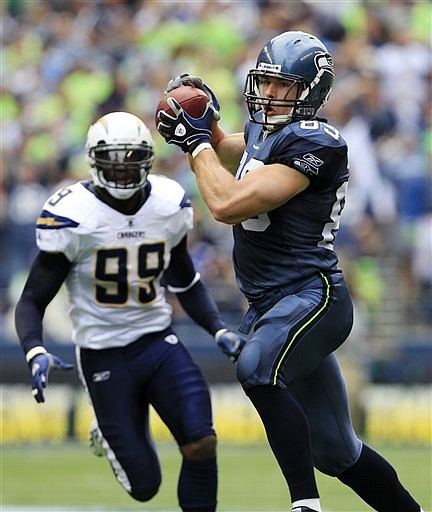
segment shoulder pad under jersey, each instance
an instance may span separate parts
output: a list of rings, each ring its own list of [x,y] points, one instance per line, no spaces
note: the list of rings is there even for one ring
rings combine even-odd
[[[331,125],[323,121],[313,120],[305,120],[288,125],[291,132],[291,137],[296,136],[307,144],[310,143],[317,146],[330,147],[339,147],[347,145],[345,141],[338,130]]]
[[[182,186],[174,180],[165,176],[151,174],[153,175],[149,175],[148,179],[151,184],[150,198],[156,201],[156,206],[160,215],[170,215],[185,207],[191,207],[191,203]]]
[[[58,230],[66,228],[76,228],[80,231],[90,231],[94,228],[95,222],[91,214],[97,206],[99,201],[83,184],[83,182],[78,182],[68,186],[57,190],[45,203],[41,214],[36,222],[36,228],[43,230]]]

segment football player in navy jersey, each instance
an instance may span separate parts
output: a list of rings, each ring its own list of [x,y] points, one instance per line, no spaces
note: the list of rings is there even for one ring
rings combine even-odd
[[[81,181],[60,190],[48,199],[36,224],[37,244],[40,250],[33,264],[24,290],[16,308],[16,329],[32,374],[32,392],[37,402],[45,402],[44,392],[50,369],[69,369],[74,367],[47,351],[43,344],[42,325],[45,310],[64,281],[67,286],[79,374],[90,398],[97,420],[91,433],[95,454],[107,456],[117,480],[134,499],[147,502],[156,494],[161,482],[161,470],[149,426],[149,405],[153,406],[176,440],[183,458],[178,483],[178,501],[183,512],[212,512],[216,510],[217,488],[216,436],[213,427],[211,403],[208,387],[198,367],[172,328],[172,309],[165,299],[165,287],[176,295],[189,316],[212,335],[223,352],[232,360],[236,360],[244,342],[243,337],[229,330],[195,269],[187,249],[187,232],[192,228],[193,216],[191,205],[182,187],[171,179],[149,173],[154,157],[152,136],[140,118],[126,112],[113,112],[102,117],[89,128],[86,147],[92,179]]]
[[[209,97],[208,108],[200,119],[189,117],[174,99],[168,100],[174,115],[159,111],[158,129],[167,142],[175,144],[188,154],[202,196],[216,220],[233,225],[234,242],[233,259],[238,285],[251,306],[242,323],[241,332],[253,332],[241,353],[237,365],[237,377],[261,418],[271,447],[289,487],[293,512],[322,512],[313,467],[328,475],[334,476],[350,487],[375,510],[382,512],[418,512],[422,509],[400,482],[392,466],[358,438],[352,427],[344,381],[333,353],[348,337],[353,323],[353,305],[333,245],[344,206],[349,175],[347,146],[340,132],[316,114],[329,98],[334,75],[332,57],[320,40],[311,34],[295,31],[281,34],[267,43],[259,54],[256,65],[247,76],[244,95],[249,112],[249,120],[243,133],[225,135],[216,122],[219,118],[219,104],[213,92],[201,79],[187,75],[178,76],[169,82],[167,91],[184,84],[194,85],[206,91]]]

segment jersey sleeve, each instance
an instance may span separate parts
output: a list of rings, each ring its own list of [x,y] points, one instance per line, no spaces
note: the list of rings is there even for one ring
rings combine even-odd
[[[73,261],[78,249],[78,238],[74,236],[73,229],[77,227],[78,223],[65,217],[61,217],[53,213],[45,208],[36,222],[36,240],[38,248],[43,251],[51,253],[63,253],[69,261]]]
[[[192,205],[185,192],[180,204],[179,219],[179,223],[178,230],[174,233],[173,242],[174,246],[178,244],[184,237],[193,227],[193,210]]]
[[[173,247],[177,246],[184,237],[193,227],[193,210],[191,202],[187,194],[181,185],[175,181],[164,176],[156,175],[150,175],[149,179],[152,185],[152,193],[156,200],[154,208],[157,208],[158,213],[161,217],[166,219],[166,227],[170,233]]]
[[[79,252],[80,234],[91,229],[91,226],[84,225],[83,221],[88,218],[89,208],[90,207],[82,190],[79,188],[80,184],[76,184],[57,191],[47,200],[39,217],[36,221],[36,242],[39,249],[49,253],[63,253],[70,262],[74,261]]]
[[[348,165],[347,156],[347,147],[345,142],[339,134],[333,127],[314,121],[316,129],[300,128],[301,124],[292,131],[288,137],[278,139],[271,163],[281,163],[295,169],[308,177],[312,186],[331,181],[343,170],[347,169]]]

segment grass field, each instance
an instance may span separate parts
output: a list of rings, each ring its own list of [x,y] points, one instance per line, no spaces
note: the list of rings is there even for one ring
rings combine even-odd
[[[1,512],[42,511],[109,511],[122,512],[138,510],[146,512],[167,512],[177,510],[176,487],[180,458],[176,448],[168,443],[160,444],[159,449],[164,479],[159,493],[150,503],[142,504],[133,501],[121,488],[114,479],[107,461],[94,457],[84,445],[77,443],[55,446],[3,446],[1,454]],[[221,444],[219,448],[219,512],[260,511],[273,512],[291,510],[288,493],[279,470],[267,446],[263,444],[245,445]],[[377,448],[397,469],[401,480],[421,503],[425,511],[432,511],[431,484],[431,447],[387,447]],[[317,473],[324,512],[370,512],[371,509],[338,481]]]

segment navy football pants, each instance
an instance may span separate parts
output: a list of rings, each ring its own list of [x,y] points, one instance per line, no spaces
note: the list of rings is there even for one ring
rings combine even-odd
[[[145,336],[125,347],[101,350],[77,349],[77,357],[100,429],[109,446],[107,455],[118,481],[132,495],[142,495],[159,487],[161,480],[160,465],[149,428],[149,403],[153,406],[180,446],[213,434],[211,402],[208,387],[199,369],[186,349],[170,329]]]
[[[353,465],[360,455],[362,446],[352,427],[345,384],[333,352],[345,341],[352,327],[353,317],[352,301],[342,274],[320,275],[313,282],[309,281],[293,293],[282,298],[255,323],[253,335],[241,353],[238,361],[237,376],[245,391],[257,386],[277,386],[289,390],[303,409],[310,426],[314,464],[320,471],[330,475],[337,475]]]

